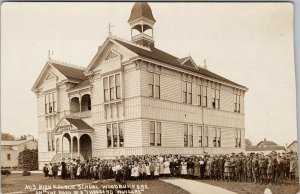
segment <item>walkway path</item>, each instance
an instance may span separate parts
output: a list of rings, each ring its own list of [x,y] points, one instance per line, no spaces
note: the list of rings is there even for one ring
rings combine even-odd
[[[234,192],[230,191],[223,188],[211,185],[197,181],[184,179],[160,179],[163,181],[178,186],[192,194],[237,194]]]

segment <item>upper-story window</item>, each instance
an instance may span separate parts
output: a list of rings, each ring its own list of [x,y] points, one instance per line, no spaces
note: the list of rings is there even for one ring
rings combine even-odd
[[[56,93],[54,92],[50,92],[52,93],[46,93],[45,96],[45,114],[47,114],[51,113],[56,112]]]
[[[148,72],[148,95],[149,97],[160,98],[160,74],[152,72]]]
[[[11,155],[9,154],[7,154],[7,160],[11,160]]]
[[[206,125],[204,129],[204,134],[205,138],[204,141],[205,145],[203,146],[208,147],[209,145],[209,140],[208,142],[209,139],[208,128]]]
[[[202,92],[201,87],[202,89],[201,85],[198,85],[197,83],[197,105],[200,106],[202,105]]]
[[[201,106],[207,107],[207,86],[205,85],[203,85],[203,105]]]
[[[104,101],[107,102],[111,100],[121,99],[121,82],[120,73],[112,75],[103,78],[103,85],[104,97]]]
[[[240,113],[240,94],[234,94],[234,112],[236,112]]]
[[[190,82],[184,81],[183,84],[183,103],[192,104],[192,83]]]
[[[220,90],[216,88],[213,88],[212,86],[212,108],[219,109],[220,109]]]

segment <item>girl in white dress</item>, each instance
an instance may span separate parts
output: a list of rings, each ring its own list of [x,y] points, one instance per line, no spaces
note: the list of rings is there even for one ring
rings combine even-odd
[[[183,161],[181,163],[181,175],[184,177],[186,177],[187,173],[187,163],[184,158]]]
[[[81,164],[78,164],[77,170],[76,174],[77,178],[80,178],[81,170]]]
[[[58,175],[57,173],[58,177],[61,177],[61,173],[62,167],[60,163],[58,165]]]
[[[150,167],[148,162],[146,162],[146,167],[145,165],[146,170],[146,174],[147,178],[145,179],[149,180],[150,178],[150,174],[151,176],[150,171]]]
[[[160,173],[160,164],[158,160],[155,162],[155,169],[154,174],[155,178],[158,178]]]
[[[51,162],[48,168],[48,173],[49,171],[48,176],[50,179],[53,177],[52,164]]]
[[[170,164],[169,160],[166,158],[165,157],[164,168],[164,172],[165,176],[169,177],[170,175],[170,167],[169,169]]]

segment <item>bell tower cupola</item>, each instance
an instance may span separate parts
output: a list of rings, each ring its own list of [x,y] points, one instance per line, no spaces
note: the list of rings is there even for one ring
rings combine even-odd
[[[146,2],[136,2],[133,7],[131,11],[131,14],[129,19],[128,22],[131,28],[131,36],[132,42],[145,46],[150,47],[154,47],[153,30],[154,25],[156,21],[153,16],[152,11],[148,3]]]

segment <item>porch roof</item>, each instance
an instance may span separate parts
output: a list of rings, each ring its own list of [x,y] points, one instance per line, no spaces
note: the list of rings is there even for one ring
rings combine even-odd
[[[66,117],[65,119],[73,125],[77,127],[79,129],[93,129],[90,125],[89,126],[86,122],[79,118],[72,118]]]

